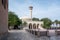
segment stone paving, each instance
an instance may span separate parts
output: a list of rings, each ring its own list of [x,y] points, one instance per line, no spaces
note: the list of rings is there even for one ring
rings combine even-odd
[[[19,30],[21,31],[17,30],[19,31],[15,30],[13,31],[8,31],[10,32],[8,38],[8,40],[35,40],[35,38],[30,34],[24,30]]]
[[[8,36],[5,37],[1,40],[60,40],[60,36],[56,36],[48,37],[44,36],[38,37],[24,30],[13,30],[9,31],[9,32]]]

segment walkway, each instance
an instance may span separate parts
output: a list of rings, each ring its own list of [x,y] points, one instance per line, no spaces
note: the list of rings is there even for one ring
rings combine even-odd
[[[44,36],[40,37],[38,37],[34,35],[33,35],[30,33],[24,30],[13,30],[9,31],[9,33],[7,37],[4,37],[6,38],[2,40],[60,40],[60,36],[59,36],[55,37],[57,36],[48,37]]]
[[[24,30],[11,30],[13,31],[9,31],[9,33],[8,40],[50,40],[46,37],[43,37],[39,38],[38,36],[38,38],[34,35],[33,35],[28,32]]]
[[[8,40],[34,40],[34,38],[32,38],[30,34],[24,30],[11,30],[13,31],[8,31],[10,32],[8,38]]]

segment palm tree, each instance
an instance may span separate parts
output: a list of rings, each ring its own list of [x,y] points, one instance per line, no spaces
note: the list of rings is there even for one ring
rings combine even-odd
[[[59,22],[59,28],[60,26],[60,20]]]
[[[58,20],[53,21],[56,23],[56,27],[57,27],[59,22],[58,21]]]
[[[53,27],[54,25],[54,23],[56,22],[52,22]]]

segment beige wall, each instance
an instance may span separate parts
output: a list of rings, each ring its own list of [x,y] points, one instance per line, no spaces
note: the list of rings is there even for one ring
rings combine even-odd
[[[36,29],[41,29],[45,29],[41,26],[43,25],[43,21],[26,21],[27,23],[27,29],[29,29],[29,25],[31,22],[32,26],[32,30],[33,28],[34,30],[33,25],[36,24]],[[37,27],[38,23],[39,24],[38,28]]]
[[[8,10],[7,6],[8,0],[5,1],[7,1],[6,4],[6,9],[4,9],[4,6],[2,4],[2,0],[0,0],[0,35],[6,32],[8,32]]]

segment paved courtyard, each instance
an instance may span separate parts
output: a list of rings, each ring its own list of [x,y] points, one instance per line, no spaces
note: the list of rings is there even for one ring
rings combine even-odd
[[[49,38],[45,37],[40,37],[40,38],[34,35],[33,35],[30,33],[24,30],[13,30],[9,31],[9,33],[8,40],[49,40]]]
[[[57,36],[48,37],[44,36],[40,37],[38,37],[34,35],[33,35],[30,33],[24,30],[13,30],[9,31],[8,37],[7,35],[5,38],[6,39],[3,38],[2,40],[60,40],[60,36],[59,36],[55,37]]]
[[[24,30],[14,30],[12,31],[8,31],[10,32],[8,38],[8,40],[35,40],[35,38],[30,34]]]

